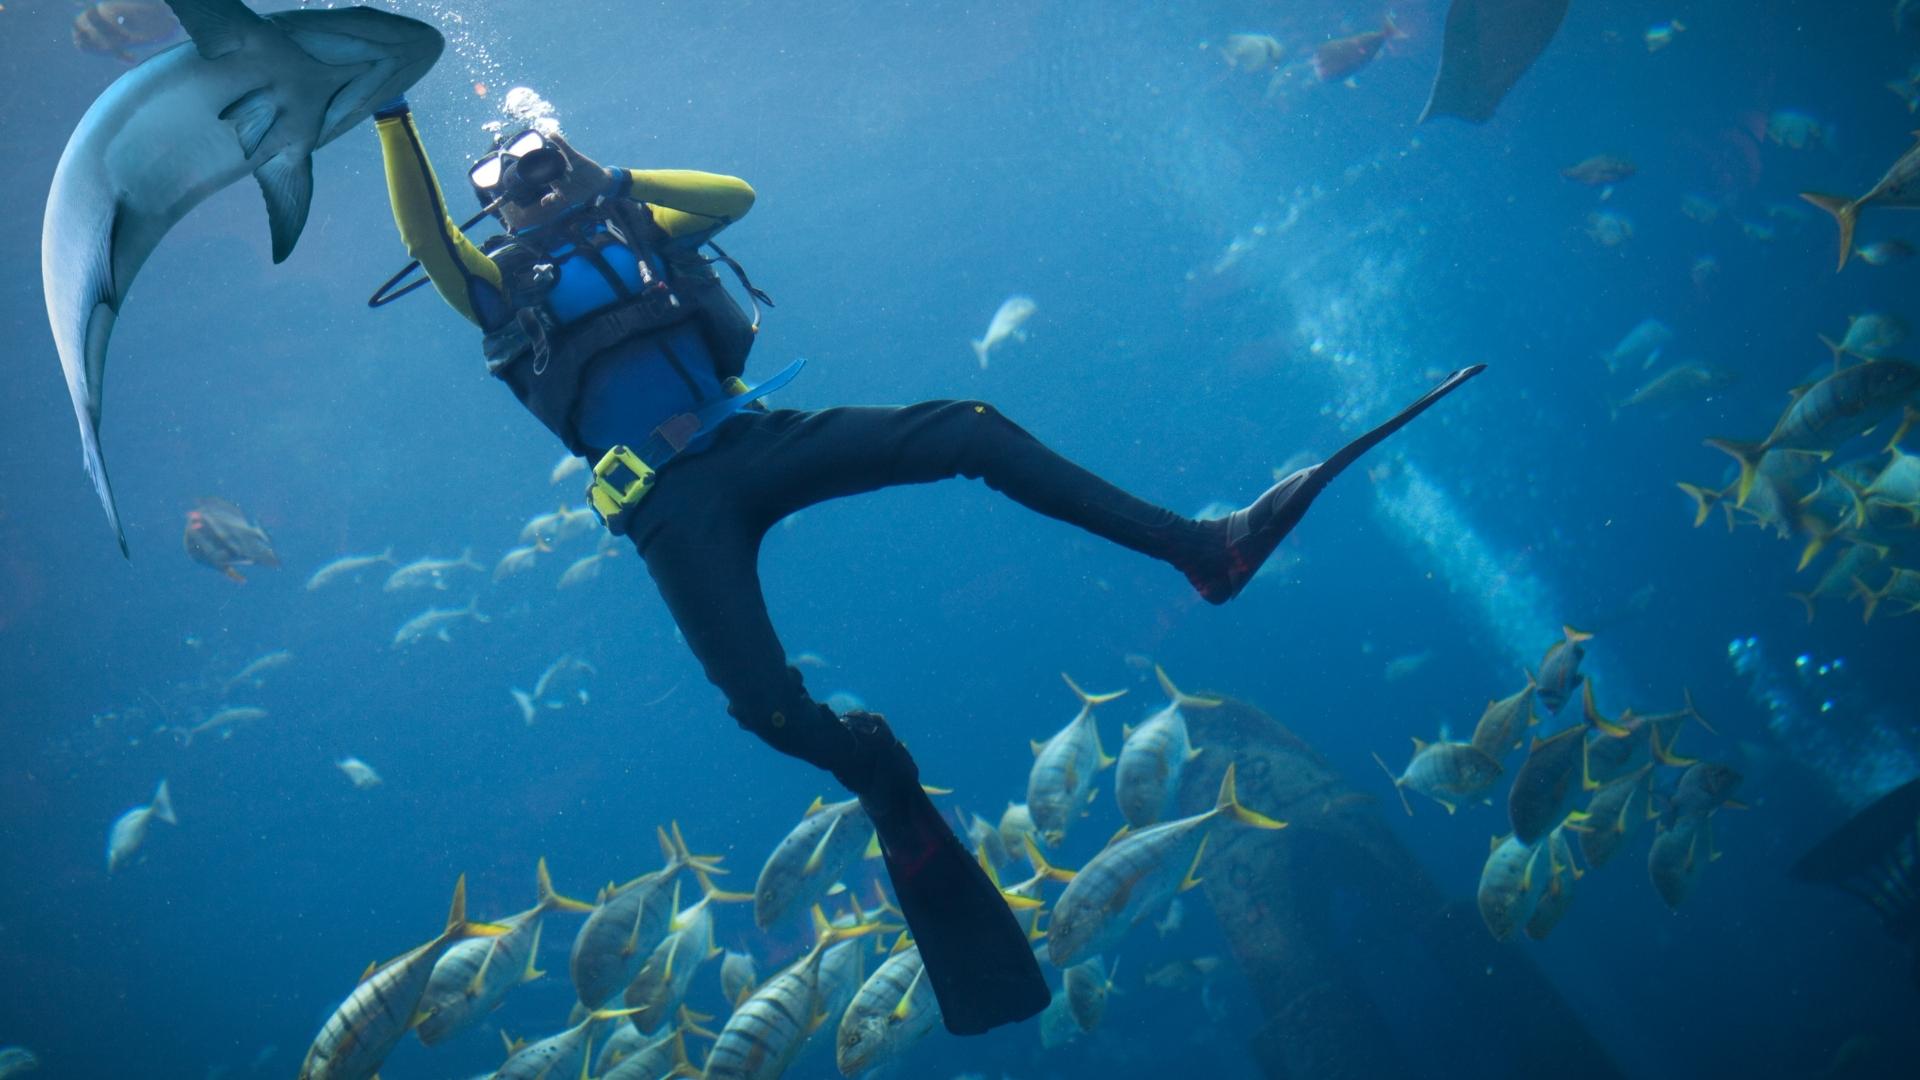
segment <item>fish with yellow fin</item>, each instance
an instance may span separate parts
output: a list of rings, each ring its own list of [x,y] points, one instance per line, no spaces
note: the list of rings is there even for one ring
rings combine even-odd
[[[1029,774],[1026,806],[1045,844],[1053,847],[1062,841],[1072,820],[1082,814],[1095,795],[1094,780],[1098,772],[1115,764],[1115,759],[1106,755],[1101,746],[1093,709],[1126,694],[1125,690],[1103,694],[1088,694],[1063,673],[1062,677],[1080,701],[1080,708],[1073,720],[1043,743],[1032,742],[1035,759]]]
[[[508,931],[497,937],[474,937],[453,944],[435,964],[420,1003],[425,1017],[414,1029],[422,1044],[433,1047],[465,1029],[495,1009],[514,986],[537,979],[543,973],[535,966],[545,913],[552,911],[588,913],[594,906],[560,895],[554,889],[545,858],[541,858],[536,869],[536,906],[501,921]]]
[[[1471,744],[1443,740],[1429,743],[1414,737],[1414,754],[1403,772],[1396,776],[1377,753],[1373,757],[1393,783],[1409,816],[1414,813],[1405,795],[1407,788],[1426,795],[1442,805],[1450,815],[1462,804],[1480,796],[1497,782],[1503,771],[1499,762]]]
[[[1154,672],[1170,703],[1137,727],[1123,728],[1124,743],[1119,755],[1114,778],[1116,797],[1127,826],[1138,829],[1158,822],[1167,812],[1176,796],[1183,769],[1202,752],[1192,746],[1184,710],[1217,708],[1222,699],[1190,695],[1179,690],[1159,665],[1155,665]]]

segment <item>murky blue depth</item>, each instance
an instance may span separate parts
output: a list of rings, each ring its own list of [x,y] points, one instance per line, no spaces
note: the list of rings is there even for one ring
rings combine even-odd
[[[1031,754],[1078,706],[1058,676],[1129,695],[1098,713],[1106,749],[1163,700],[1151,670],[1264,707],[1368,795],[1445,895],[1472,901],[1490,838],[1508,832],[1504,785],[1452,816],[1418,795],[1409,819],[1368,755],[1403,764],[1409,737],[1466,739],[1487,700],[1516,691],[1565,623],[1592,634],[1585,667],[1605,715],[1675,710],[1687,688],[1716,733],[1689,726],[1677,749],[1742,771],[1741,809],[1715,815],[1715,860],[1673,911],[1648,882],[1645,833],[1590,876],[1552,938],[1500,946],[1539,965],[1625,1075],[1885,1075],[1915,1051],[1908,960],[1862,904],[1785,877],[1805,848],[1917,769],[1913,666],[1920,622],[1837,593],[1800,605],[1842,545],[1795,573],[1806,539],[1694,520],[1680,481],[1720,490],[1735,474],[1704,438],[1764,439],[1792,388],[1833,370],[1821,343],[1867,311],[1913,320],[1917,260],[1834,270],[1835,228],[1799,191],[1861,194],[1912,141],[1906,85],[1920,32],[1895,33],[1892,0],[1575,4],[1552,46],[1486,125],[1415,123],[1438,61],[1444,3],[1410,0],[1392,9],[1404,34],[1347,81],[1317,81],[1308,62],[1319,43],[1379,25],[1371,0],[1251,3],[632,4],[396,0],[449,35],[446,58],[408,97],[458,217],[474,208],[461,177],[511,86],[545,94],[574,144],[607,165],[706,169],[747,178],[759,202],[722,240],[776,299],[752,356],[756,375],[809,359],[779,408],[981,397],[1084,466],[1181,513],[1247,502],[1298,452],[1323,455],[1457,366],[1491,370],[1338,481],[1243,598],[1213,609],[1176,573],[958,481],[811,508],[770,533],[761,570],[774,618],[816,696],[845,692],[890,717],[949,806],[994,818],[1024,795]],[[0,303],[10,384],[0,408],[0,1044],[30,1048],[46,1077],[292,1077],[312,1036],[363,970],[437,934],[457,875],[482,919],[530,907],[537,858],[577,897],[658,867],[655,827],[673,821],[742,888],[830,780],[738,731],[680,640],[631,546],[621,543],[588,584],[555,587],[595,535],[492,581],[528,518],[580,500],[580,477],[548,483],[561,448],[484,369],[477,333],[429,292],[372,312],[364,297],[402,262],[371,125],[318,152],[313,213],[294,257],[276,268],[252,183],[218,193],[164,240],[121,313],[102,426],[134,558],[121,560],[83,476],[39,286],[38,213],[67,133],[123,65],[72,47],[73,6],[37,0],[0,9],[0,187],[15,198]],[[1102,1026],[1050,1050],[1031,1023],[972,1040],[930,1035],[891,1076],[1261,1076],[1245,1045],[1265,1016],[1198,892],[1176,931],[1132,930]],[[430,1052],[409,1037],[382,1070],[388,1080],[485,1074],[501,1062],[500,1032],[535,1039],[566,1026],[574,915],[549,915],[537,980],[468,1032]],[[1504,1015],[1436,1032],[1421,1016],[1445,984],[1359,949],[1406,1060],[1437,1077],[1510,1035]],[[183,515],[207,495],[234,501],[270,532],[284,565],[231,583],[182,555]],[[310,592],[307,577],[334,557],[393,549],[396,559],[474,556],[441,590],[384,592],[385,565]],[[721,907],[715,939],[773,971],[804,949],[803,921],[759,933],[744,907]],[[108,826],[166,778],[177,817],[109,876]],[[1119,825],[1110,773],[1056,860],[1079,867]],[[1037,311],[983,370],[970,347],[1006,297],[1026,294]],[[422,609],[471,601],[488,617],[395,649],[394,631]],[[1682,363],[1715,373],[1711,387],[1623,405],[1651,377]],[[1278,66],[1240,71],[1220,51],[1231,33],[1273,34]],[[1672,331],[1652,365],[1605,357],[1647,318]],[[1226,961],[1202,987],[1147,986],[1145,974],[1196,956]],[[1602,188],[1560,174],[1600,153],[1632,160],[1636,174]],[[561,656],[585,661],[525,721],[517,699]],[[1920,224],[1873,209],[1857,240],[1920,239]],[[238,704],[267,716],[185,741],[175,734]],[[831,1020],[789,1076],[831,1077]],[[689,1004],[724,1020],[717,962],[696,978]],[[384,781],[359,789],[335,763],[353,756]],[[291,661],[233,683],[250,660],[284,648]],[[1897,420],[1831,462],[1872,454]]]

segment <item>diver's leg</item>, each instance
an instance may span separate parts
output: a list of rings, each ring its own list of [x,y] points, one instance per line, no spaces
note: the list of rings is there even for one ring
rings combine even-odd
[[[881,717],[860,711],[842,719],[808,697],[799,672],[790,666],[767,613],[756,568],[764,518],[728,484],[733,459],[722,450],[680,462],[643,505],[633,535],[649,570],[688,644],[712,681],[725,695],[735,720],[778,750],[830,771],[859,798],[879,836],[889,878],[922,955],[949,1031],[970,1035],[1038,1014],[1050,997],[1023,931],[986,873],[967,852],[920,785],[917,765]]]

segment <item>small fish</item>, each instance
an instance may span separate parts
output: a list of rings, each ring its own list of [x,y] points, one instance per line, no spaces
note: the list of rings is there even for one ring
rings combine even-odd
[[[387,1055],[419,1018],[418,1007],[436,962],[457,942],[475,937],[494,937],[508,932],[506,927],[466,921],[465,878],[462,874],[456,885],[445,930],[436,938],[383,965],[372,967],[356,988],[329,1017],[307,1052],[298,1080],[368,1080],[376,1074]]]
[[[1840,239],[1838,269],[1843,269],[1853,248],[1853,236],[1860,211],[1874,205],[1892,208],[1920,208],[1920,142],[1896,160],[1881,178],[1866,194],[1853,199],[1814,192],[1801,192],[1801,198],[1834,216],[1838,225]]]
[[[1323,83],[1342,80],[1352,75],[1370,63],[1389,39],[1403,39],[1407,36],[1398,29],[1390,15],[1383,17],[1381,28],[1330,40],[1321,44],[1315,51],[1313,66],[1317,78]]]
[[[1689,894],[1696,873],[1701,863],[1713,857],[1710,818],[1703,815],[1683,817],[1655,835],[1648,857],[1649,877],[1664,902],[1672,909],[1677,909]]]
[[[1024,839],[1039,835],[1028,805],[1023,803],[1018,804],[1009,802],[1000,818],[998,825],[1002,843],[1010,854],[1022,850]]]
[[[109,873],[115,872],[136,854],[144,843],[152,821],[156,819],[171,825],[178,824],[170,799],[167,780],[162,779],[150,804],[128,810],[113,822],[110,828],[107,850],[107,864]]]
[[[592,1074],[597,1080],[664,1080],[668,1078],[698,1078],[702,1073],[690,1063],[685,1044],[685,1035],[691,1031],[711,1038],[713,1034],[696,1027],[683,1006],[681,1023],[663,1034],[658,1034],[650,1040],[630,1024],[620,1026],[605,1044]],[[623,1044],[623,1037],[632,1037],[632,1044]]]
[[[1723,210],[1722,205],[1716,200],[1696,194],[1683,195],[1680,209],[1684,215],[1702,225],[1710,225],[1717,221]]]
[[[1521,690],[1506,698],[1489,701],[1475,727],[1469,744],[1488,758],[1497,762],[1511,750],[1521,745],[1527,729],[1540,723],[1531,706],[1537,690],[1531,673],[1526,675],[1526,684]]]
[[[422,558],[395,570],[388,578],[384,586],[385,591],[392,592],[425,587],[431,587],[437,590],[445,590],[449,578],[454,570],[467,569],[484,572],[484,567],[473,561],[471,549],[467,549],[456,559]]]
[[[267,533],[232,504],[216,498],[203,498],[187,513],[182,544],[191,559],[221,572],[234,581],[244,583],[245,579],[235,567],[255,565],[277,568],[280,564]]]
[[[492,1075],[492,1080],[570,1080],[575,1076],[586,1077],[594,1034],[604,1025],[633,1015],[631,1009],[593,1010],[574,1025],[554,1035],[520,1047]]]
[[[498,582],[532,568],[539,554],[552,551],[543,540],[537,540],[533,543],[513,548],[503,555],[492,572],[492,581]]]
[[[251,661],[223,684],[222,693],[228,692],[238,685],[248,684],[256,688],[262,687],[264,674],[284,666],[292,661],[294,657],[290,650],[280,649],[263,654]]]
[[[477,609],[477,594],[464,608],[429,608],[410,619],[397,630],[391,642],[393,648],[410,646],[431,636],[445,642],[450,642],[449,625],[462,619],[469,619],[486,625],[492,620]]]
[[[1235,71],[1244,74],[1255,74],[1275,68],[1284,57],[1284,50],[1280,42],[1271,35],[1236,33],[1228,36],[1218,49],[1228,66]]]
[[[750,952],[735,952],[728,949],[722,958],[720,977],[723,995],[730,1005],[736,1006],[746,999],[758,984],[754,958]]]
[[[1599,867],[1610,861],[1636,829],[1649,818],[1653,764],[1648,762],[1635,773],[1609,783],[1594,792],[1586,808],[1583,820],[1569,825],[1578,835],[1581,852],[1590,867]]]
[[[1388,683],[1394,683],[1411,676],[1424,668],[1433,655],[1431,649],[1398,656],[1388,661],[1383,670],[1383,680]]]
[[[1670,828],[1679,818],[1692,817],[1704,818],[1733,801],[1733,796],[1743,781],[1743,775],[1728,765],[1710,762],[1698,762],[1689,766],[1682,774],[1662,813],[1662,824]]]
[[[1683,363],[1669,368],[1645,382],[1626,398],[1617,403],[1612,411],[1616,418],[1620,410],[1649,405],[1666,404],[1683,399],[1694,398],[1731,386],[1738,379],[1735,372],[1713,369],[1697,363]]]
[[[1643,39],[1648,52],[1657,52],[1663,50],[1674,42],[1679,34],[1688,29],[1679,19],[1671,19],[1652,25],[1643,33]]]
[[[1477,904],[1486,926],[1497,941],[1508,941],[1529,922],[1552,877],[1547,844],[1528,844],[1510,835],[1495,840],[1483,868],[1477,891]]]
[[[1620,246],[1633,238],[1635,231],[1631,218],[1621,212],[1610,210],[1599,210],[1588,214],[1585,231],[1589,238],[1602,247],[1611,248]]]
[[[1538,699],[1545,708],[1549,717],[1557,714],[1585,680],[1578,671],[1585,654],[1583,643],[1592,639],[1593,635],[1576,630],[1570,626],[1563,626],[1563,640],[1552,645],[1545,653],[1535,680]]]
[[[368,555],[346,555],[336,558],[315,571],[305,584],[306,591],[315,591],[341,580],[356,576],[362,571],[377,565],[390,565],[394,563],[393,548],[389,547],[381,553]]]
[[[113,57],[129,65],[135,64],[140,58],[136,51],[171,43],[182,33],[182,28],[169,6],[157,0],[103,0],[83,7],[73,20],[72,38],[75,48],[84,53]]]
[[[603,889],[594,908],[576,936],[570,955],[570,973],[580,1004],[590,1009],[602,1006],[629,985],[657,944],[666,936],[674,915],[675,881],[683,870],[692,870],[705,892],[715,891],[705,876],[720,872],[715,859],[691,855],[676,825],[671,835],[656,829],[666,866],[620,886]]]
[[[1068,1009],[1081,1031],[1090,1034],[1097,1030],[1104,1016],[1108,995],[1115,991],[1113,975],[1117,970],[1117,962],[1109,970],[1100,957],[1095,957],[1066,969],[1063,973],[1063,989],[1068,1002]]]
[[[1497,781],[1503,770],[1498,761],[1469,743],[1442,741],[1429,744],[1415,737],[1413,757],[1402,773],[1396,776],[1377,753],[1373,757],[1394,785],[1409,816],[1414,813],[1404,791],[1409,788],[1439,802],[1451,814],[1456,812],[1459,805],[1478,797]]]
[[[1806,150],[1829,143],[1831,139],[1831,130],[1814,116],[1796,109],[1781,109],[1770,114],[1766,122],[1765,133],[1767,140],[1777,145],[1796,150]]]
[[[617,556],[619,548],[608,547],[592,554],[581,558],[570,564],[558,580],[556,587],[560,589],[570,588],[591,582],[597,579],[606,560]]]
[[[1045,844],[1055,846],[1065,837],[1069,823],[1083,812],[1095,794],[1093,783],[1097,772],[1116,763],[1102,751],[1093,711],[1095,707],[1124,695],[1126,690],[1100,695],[1088,694],[1063,673],[1062,677],[1082,703],[1076,717],[1045,743],[1031,742],[1035,758],[1028,780],[1026,804]]]
[[[1055,992],[1049,1004],[1038,1019],[1043,1049],[1051,1050],[1078,1039],[1082,1034],[1077,1023],[1072,1016],[1064,989]]]
[[[363,790],[372,788],[382,783],[382,778],[372,767],[357,757],[350,756],[336,761],[336,767],[342,771],[356,788]]]
[[[1184,924],[1185,910],[1184,904],[1178,896],[1168,903],[1166,913],[1153,925],[1157,935],[1164,938],[1180,931]]]
[[[583,473],[587,467],[587,462],[585,458],[569,454],[561,458],[551,469],[549,479],[550,485],[558,485],[570,477]]]
[[[252,723],[265,718],[269,715],[267,710],[258,707],[237,705],[223,707],[192,728],[175,729],[175,735],[182,747],[190,747],[195,738],[211,732],[219,732],[223,739],[229,738],[239,726]]]
[[[706,962],[720,956],[723,951],[713,945],[713,915],[710,907],[716,898],[727,899],[732,895],[709,892],[689,908],[674,915],[665,938],[657,945],[623,993],[622,1000],[631,1013],[633,1026],[644,1031],[658,1030],[668,1025],[685,999],[694,977]]]
[[[843,1076],[857,1076],[896,1059],[938,1025],[942,1014],[926,976],[918,948],[903,941],[861,986],[838,1023],[835,1042],[836,1063]]]
[[[1154,672],[1169,703],[1136,728],[1123,728],[1124,741],[1117,763],[1114,780],[1116,797],[1127,826],[1138,829],[1159,821],[1167,813],[1176,795],[1184,767],[1202,752],[1191,745],[1184,709],[1213,709],[1221,704],[1220,699],[1188,695],[1179,690],[1158,664]]]
[[[531,696],[537,701],[545,699],[562,690],[563,684],[570,676],[593,676],[598,674],[597,670],[591,663],[568,654],[563,654],[551,663],[543,672],[536,683]]]
[[[1613,722],[1600,715],[1589,692],[1583,693],[1583,710],[1589,729],[1586,768],[1588,786],[1609,784],[1652,764],[1686,767],[1694,762],[1674,755],[1672,746],[1686,720],[1692,719],[1706,727],[1706,721],[1696,710],[1689,690],[1683,688],[1684,706],[1677,712],[1639,716],[1628,710]]]
[[[1159,989],[1171,991],[1185,991],[1206,981],[1221,968],[1223,962],[1216,956],[1201,956],[1196,958],[1171,961],[1149,971],[1144,979],[1147,985]]]
[[[1157,911],[1177,894],[1200,883],[1195,874],[1213,828],[1229,822],[1263,830],[1281,830],[1286,824],[1244,808],[1237,800],[1234,765],[1225,770],[1215,807],[1207,812],[1123,834],[1098,853],[1073,878],[1054,906],[1047,937],[1050,962],[1063,970],[1087,956],[1110,952],[1131,926]]]
[[[817,797],[798,823],[776,847],[762,866],[754,891],[754,921],[761,930],[769,929],[790,912],[804,911],[824,898],[829,890],[874,841],[875,829],[857,798],[829,805]]]
[[[1881,313],[1868,313],[1850,317],[1846,332],[1838,342],[1820,334],[1819,339],[1833,354],[1836,367],[1840,366],[1847,355],[1868,359],[1883,359],[1908,338],[1909,331],[1905,322],[1897,317]]]
[[[1617,184],[1635,175],[1637,167],[1633,161],[1616,155],[1600,154],[1588,158],[1561,171],[1561,177],[1587,186],[1604,187]]]
[[[1915,249],[1911,244],[1899,239],[1886,239],[1856,248],[1856,254],[1869,265],[1878,266],[1885,266],[1903,262],[1912,257]]]
[[[1604,358],[1609,374],[1634,365],[1637,360],[1640,370],[1650,369],[1659,359],[1663,350],[1673,339],[1674,333],[1667,324],[1657,318],[1646,318],[1635,326]]]
[[[960,837],[967,848],[980,853],[985,860],[997,868],[1004,867],[1013,859],[1013,855],[1006,846],[996,826],[977,814],[967,815],[956,809],[955,813]]]
[[[421,1000],[420,1011],[425,1015],[414,1030],[424,1045],[436,1046],[490,1014],[513,987],[536,980],[544,974],[536,966],[544,915],[552,911],[588,913],[594,906],[560,895],[554,889],[545,858],[539,859],[536,869],[536,906],[501,921],[508,931],[500,936],[473,938],[455,944],[437,961]]]
[[[1025,323],[1037,310],[1037,305],[1031,298],[1023,295],[1013,295],[1004,300],[994,314],[984,337],[970,342],[982,371],[988,367],[991,352],[1009,339],[1024,342],[1028,338],[1023,328]]]
[[[872,924],[843,929],[832,926],[816,907],[813,916],[816,945],[802,958],[766,982],[737,1007],[717,1037],[705,1063],[704,1080],[776,1080],[796,1058],[824,1016],[821,974],[823,956],[830,947],[850,938],[874,932],[879,928]]]

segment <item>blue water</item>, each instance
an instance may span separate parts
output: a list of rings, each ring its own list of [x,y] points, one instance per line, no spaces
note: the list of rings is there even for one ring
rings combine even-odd
[[[409,96],[442,176],[457,179],[506,87],[530,84],[554,102],[573,143],[607,164],[711,169],[748,178],[760,201],[723,239],[774,297],[752,370],[810,359],[782,408],[980,396],[1086,466],[1180,512],[1251,498],[1296,451],[1325,453],[1451,368],[1484,361],[1491,371],[1411,429],[1329,491],[1282,553],[1287,566],[1223,610],[1199,603],[1179,575],[959,482],[811,508],[769,536],[761,574],[786,646],[829,662],[807,674],[816,695],[847,690],[888,715],[953,803],[992,816],[1023,792],[1030,751],[1075,710],[1057,675],[1134,694],[1103,713],[1106,747],[1160,698],[1135,656],[1265,707],[1368,793],[1446,893],[1470,900],[1499,809],[1402,816],[1368,753],[1399,758],[1409,736],[1466,735],[1487,698],[1509,693],[1566,622],[1599,633],[1587,659],[1604,711],[1673,709],[1687,686],[1720,734],[1690,730],[1685,749],[1741,768],[1751,809],[1716,818],[1721,852],[1678,913],[1665,909],[1643,872],[1645,837],[1589,878],[1548,942],[1520,942],[1630,1076],[1811,1074],[1912,1058],[1908,963],[1861,904],[1784,878],[1794,858],[1899,774],[1898,749],[1920,739],[1911,675],[1920,624],[1829,601],[1810,625],[1794,600],[1796,544],[1692,521],[1675,481],[1724,482],[1712,434],[1758,439],[1852,314],[1878,309],[1913,318],[1914,263],[1833,273],[1832,223],[1793,196],[1805,187],[1859,193],[1906,147],[1914,120],[1882,83],[1904,76],[1920,38],[1893,35],[1887,3],[1577,3],[1554,44],[1488,125],[1414,124],[1437,61],[1444,4],[1412,0],[1393,9],[1406,33],[1348,86],[1234,75],[1203,45],[1239,31],[1277,34],[1294,64],[1322,39],[1376,24],[1373,2],[1125,4],[548,4],[398,3],[450,33],[448,56]],[[499,557],[527,518],[578,496],[546,480],[561,448],[483,371],[476,333],[429,294],[371,313],[363,297],[401,261],[370,129],[319,152],[312,218],[293,258],[274,268],[258,194],[246,183],[216,195],[166,237],[127,303],[112,349],[103,434],[134,556],[121,561],[85,482],[38,284],[37,212],[68,131],[121,67],[71,49],[66,3],[7,4],[0,187],[19,195],[0,298],[12,389],[0,397],[0,1044],[31,1047],[49,1077],[293,1075],[310,1038],[363,969],[437,933],[456,875],[489,918],[527,907],[537,857],[578,896],[655,868],[654,825],[677,819],[698,851],[723,853],[740,889],[828,780],[737,731],[683,646],[630,547],[582,589],[553,587],[590,539],[497,586],[476,573],[442,593],[383,594],[377,576],[308,593],[306,575],[341,553]],[[1138,983],[1160,961],[1227,951],[1197,893],[1178,935],[1134,932],[1103,1029],[1045,1053],[1032,1026],[922,1044],[897,1076],[1253,1076],[1254,994],[1229,966],[1202,1004]],[[564,1025],[571,917],[550,916],[539,981],[449,1046],[396,1050],[388,1080],[482,1074],[500,1062],[498,1030],[535,1038]],[[1610,377],[1598,355],[1649,315],[1675,328],[1670,352],[1740,374],[1713,398],[1608,417],[1638,374]],[[181,555],[182,514],[202,495],[233,499],[271,531],[285,566],[234,585]],[[1874,738],[1835,739],[1780,716],[1727,646],[1752,636],[1775,665],[1845,659],[1834,683],[1793,691]],[[227,699],[269,709],[268,720],[186,748],[156,726],[197,721],[248,659],[284,647],[296,659]],[[590,697],[524,725],[510,695],[563,653],[591,661]],[[106,875],[106,827],[170,780],[180,827],[155,825],[139,863]],[[474,596],[493,619],[399,651],[388,640],[412,613]],[[1009,293],[1036,298],[1029,334],[980,370],[967,346]],[[735,908],[720,914],[720,944],[756,950],[763,974],[794,953],[798,930],[765,937]],[[1788,107],[1831,124],[1831,144],[1799,152],[1755,137],[1767,114]],[[1640,167],[1605,200],[1557,172],[1602,151]],[[1380,970],[1411,1041],[1422,1037],[1423,971]],[[1106,794],[1062,856],[1076,866],[1119,821]],[[1585,232],[1596,210],[1630,217],[1633,238],[1608,249]],[[1870,213],[1861,241],[1920,233],[1897,213]],[[353,754],[386,779],[359,792],[331,764]],[[1728,207],[1710,226],[1680,214],[1689,193]],[[828,1035],[790,1075],[833,1075]],[[1689,28],[1658,53],[1640,35],[1670,17]],[[1426,652],[1426,663],[1390,682],[1388,661]],[[694,1004],[724,1009],[707,971]],[[1721,271],[1701,286],[1690,269],[1707,254]]]

